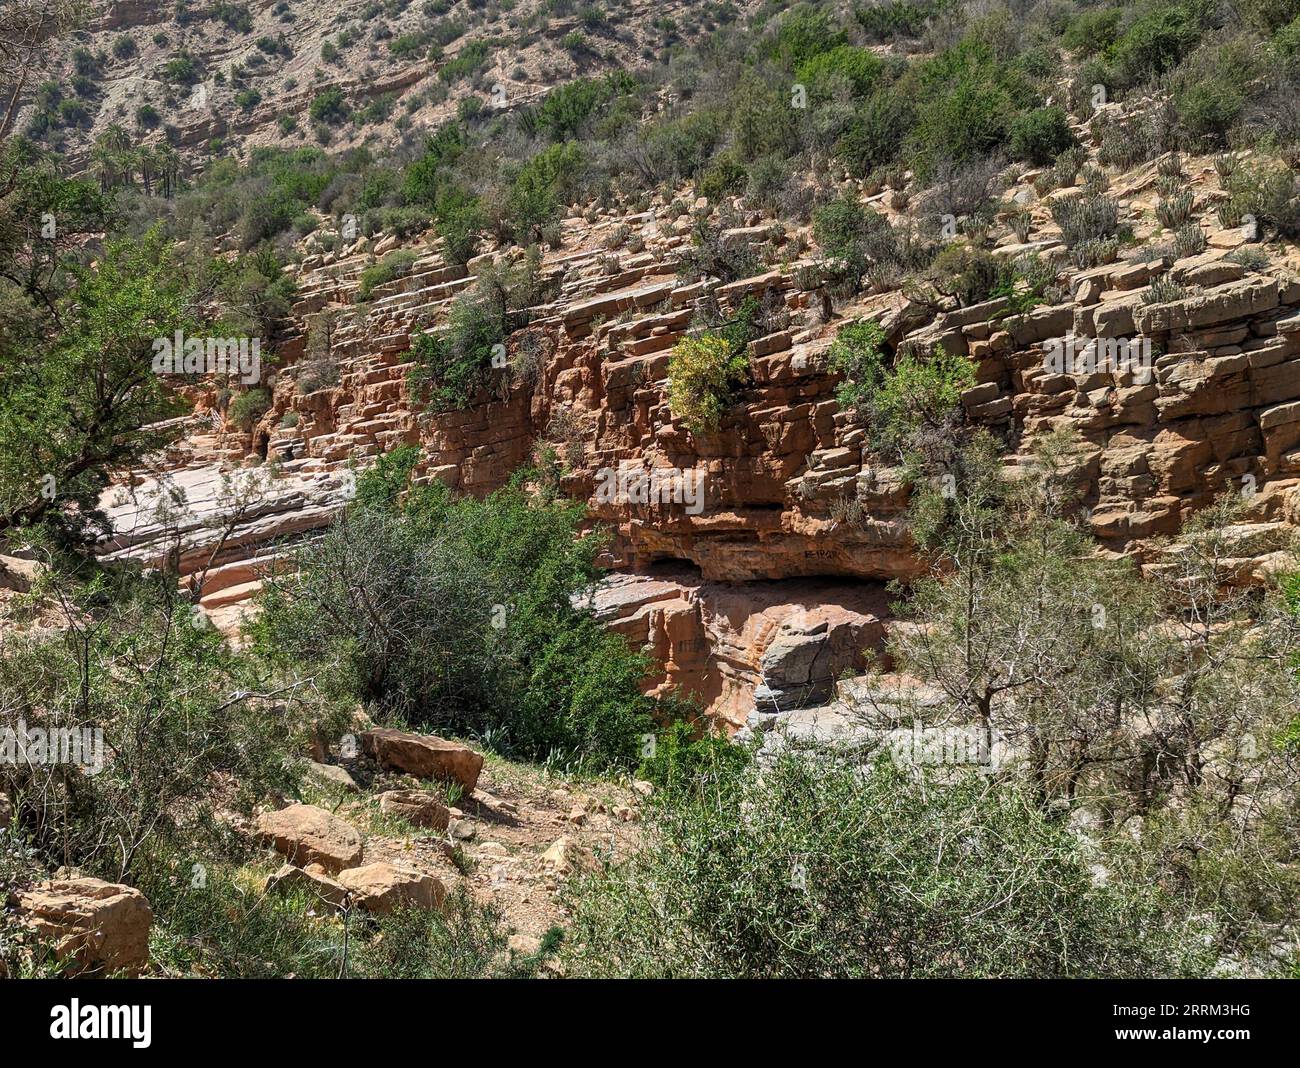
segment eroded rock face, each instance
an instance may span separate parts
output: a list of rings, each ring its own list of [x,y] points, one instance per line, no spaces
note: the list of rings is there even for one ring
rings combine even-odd
[[[708,582],[687,570],[675,569],[648,575],[612,575],[596,593],[595,606],[599,619],[654,655],[665,669],[652,683],[652,693],[675,687],[698,696],[711,715],[738,728],[756,708],[772,712],[819,703],[831,694],[836,679],[846,671],[860,669],[866,650],[881,646],[889,614],[887,593],[878,584],[845,584],[827,580],[796,580],[738,585]]]
[[[359,735],[363,750],[374,758],[385,768],[408,773],[419,778],[457,782],[467,794],[474,792],[483,763],[483,757],[467,747],[432,735],[421,735],[389,728],[375,728]]]
[[[564,219],[565,247],[548,252],[539,272],[550,293],[506,343],[511,362],[527,351],[529,375],[502,372],[463,410],[422,411],[407,390],[412,333],[440,324],[489,258],[515,255],[506,249],[457,266],[444,262],[435,241],[418,244],[411,273],[377,287],[363,307],[355,302],[360,272],[375,259],[367,242],[304,256],[293,319],[278,342],[271,408],[250,433],[226,426],[193,453],[227,461],[266,455],[286,472],[279,505],[247,524],[204,583],[202,603],[224,627],[257,588],[256,572],[275,556],[268,538],[323,524],[345,499],[343,470],[401,444],[419,444],[425,457],[415,477],[479,496],[498,488],[544,444],[562,457],[561,489],[613,532],[606,564],[617,576],[600,595],[603,617],[660,657],[664,672],[655,685],[682,684],[733,726],[759,711],[818,700],[859,649],[879,643],[886,611],[856,584],[913,579],[924,567],[907,525],[910,489],[902,469],[871,448],[872,426],[835,399],[839,378],[827,369],[827,352],[845,323],[868,318],[882,326],[889,352],[943,349],[969,358],[975,382],[960,398],[966,420],[1008,442],[1008,466],[1022,466],[1039,436],[1067,426],[1084,441],[1072,476],[1091,532],[1104,549],[1158,567],[1162,541],[1225,490],[1251,490],[1234,581],[1262,583],[1275,567],[1282,538],[1300,521],[1300,284],[1289,261],[1253,271],[1225,256],[1244,239],[1237,231],[1214,231],[1206,196],[1207,253],[1074,269],[1043,199],[1024,175],[1008,196],[1034,215],[1034,241],[998,245],[999,257],[1034,252],[1050,263],[1066,300],[1018,312],[1005,297],[944,311],[897,291],[868,295],[825,312],[820,292],[801,288],[807,258],[724,285],[679,282],[677,268],[685,235],[674,225],[656,226],[640,252],[611,254],[605,239],[616,226],[656,222],[655,214]],[[668,402],[670,353],[704,311],[732,315],[748,295],[767,308],[760,335],[749,344],[751,378],[714,432],[695,434],[675,419]],[[1051,348],[1069,337],[1100,343],[1144,341],[1154,356],[1147,375],[1117,366],[1056,367]],[[340,315],[329,344],[342,369],[335,387],[298,389],[311,318],[324,311]],[[1153,243],[1150,166],[1113,187],[1140,242]],[[1145,289],[1162,277],[1191,289],[1178,301],[1148,305]],[[182,544],[182,572],[203,557],[197,526]],[[165,547],[145,536],[114,549],[142,558]],[[659,568],[684,565],[695,575],[667,588]],[[760,213],[748,211],[740,236],[765,229]],[[893,220],[900,214],[877,196],[868,202]],[[659,490],[638,493],[638,474]],[[1213,181],[1208,162],[1193,181]]]
[[[17,894],[19,919],[41,939],[52,941],[59,956],[74,961],[71,974],[136,975],[148,964],[152,911],[145,896],[133,888],[86,877],[52,880]]]
[[[347,822],[322,809],[310,805],[294,804],[280,810],[262,814],[257,821],[259,835],[292,863],[299,865],[318,864],[328,872],[335,873],[359,863],[363,854],[363,839],[360,833]]]

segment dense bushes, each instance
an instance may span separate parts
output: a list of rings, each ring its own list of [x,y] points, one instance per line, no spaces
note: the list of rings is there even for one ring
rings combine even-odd
[[[1052,164],[1059,154],[1075,144],[1076,139],[1070,127],[1064,110],[1058,107],[1038,109],[1018,116],[1012,121],[1010,129],[1010,143],[1012,155],[1039,165]]]
[[[1047,820],[1014,785],[974,774],[954,782],[935,782],[880,760],[866,770],[831,753],[786,751],[759,775],[755,768],[715,765],[695,790],[672,790],[650,816],[646,843],[632,858],[582,880],[571,895],[574,924],[566,943],[571,970],[583,975],[682,978],[1003,976],[1148,977],[1204,974],[1210,955],[1187,915],[1141,877],[1093,878],[1095,855],[1073,833]]]
[[[211,846],[221,832],[212,822],[216,800],[209,777],[225,776],[234,784],[226,802],[246,809],[269,789],[284,789],[293,781],[283,759],[294,743],[305,741],[311,709],[300,701],[267,693],[254,665],[237,657],[187,604],[178,603],[174,574],[149,580],[86,576],[79,581],[53,579],[63,608],[62,631],[53,635],[7,636],[0,653],[0,711],[7,726],[23,719],[30,729],[102,731],[98,766],[18,761],[0,763],[0,781],[32,843],[53,863],[78,866],[112,880],[139,874],[158,850],[195,848],[203,840]]]
[[[406,479],[419,457],[413,448],[392,453],[358,482],[357,503],[316,545],[297,554],[294,569],[269,584],[257,630],[258,648],[290,671],[305,666],[329,692],[361,699],[378,718],[475,735],[503,752],[538,760],[551,759],[597,769],[634,762],[652,705],[638,690],[646,662],[574,602],[595,582],[596,537],[576,537],[582,506],[532,499],[516,484],[483,500],[452,498],[442,484],[406,489]]]

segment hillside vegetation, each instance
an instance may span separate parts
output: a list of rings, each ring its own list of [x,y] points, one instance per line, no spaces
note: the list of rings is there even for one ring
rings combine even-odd
[[[1160,977],[1300,975],[1300,563],[1294,554],[1296,442],[1265,433],[1291,424],[1300,280],[1300,0],[621,4],[492,0],[177,4],[160,13],[19,0],[1,14],[0,175],[0,730],[100,731],[101,765],[22,757],[0,737],[0,972],[313,977]],[[889,580],[890,625],[833,692],[856,730],[781,732],[758,708],[740,732],[659,663],[670,640],[629,640],[597,603],[606,573],[635,562],[699,560],[720,539],[737,589],[754,576]],[[596,512],[593,470],[612,470],[639,428],[665,455],[717,474],[739,462],[752,492],[684,511]],[[1117,307],[1160,340],[1149,367],[1072,373],[1044,364],[1044,343]],[[50,901],[102,880],[142,915],[142,952],[95,960]],[[110,518],[145,482],[207,448],[229,469],[209,510],[173,486],[126,532]],[[160,339],[258,339],[261,377],[206,365],[155,372]],[[275,526],[267,488],[285,473],[345,485],[326,521]],[[905,759],[898,738],[923,728],[977,750],[979,761]],[[496,479],[508,451],[464,428],[505,422],[517,402],[526,463]],[[785,557],[762,560],[788,482],[803,500]],[[789,434],[798,470],[752,459]],[[861,560],[821,565],[814,546],[837,537]],[[806,447],[796,423],[809,410],[834,447]],[[347,420],[384,425],[359,448],[339,430]],[[463,473],[444,461],[446,435],[467,435]],[[239,599],[250,612],[219,632],[213,611]],[[1173,504],[1161,478],[1194,469]],[[1132,506],[1109,527],[1102,498]],[[145,528],[158,551],[129,557]]]

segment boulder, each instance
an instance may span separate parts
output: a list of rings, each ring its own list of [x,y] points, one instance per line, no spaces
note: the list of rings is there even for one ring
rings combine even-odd
[[[450,819],[449,810],[435,795],[424,791],[408,790],[393,790],[380,793],[379,802],[381,811],[387,814],[398,816],[418,826],[426,826],[438,831],[446,830]]]
[[[544,864],[558,875],[566,875],[576,870],[586,868],[592,865],[594,859],[586,849],[566,835],[559,838],[544,852],[542,859]]]
[[[261,837],[292,862],[301,865],[317,863],[328,872],[334,873],[356,865],[363,856],[363,840],[361,834],[347,822],[320,808],[303,804],[293,804],[282,810],[264,813],[258,818],[257,825]]]
[[[327,792],[340,791],[355,793],[359,791],[358,786],[346,769],[340,766],[310,761],[306,770],[306,778],[319,788]]]
[[[301,889],[332,906],[341,907],[346,902],[349,891],[345,886],[333,879],[322,865],[313,863],[301,868],[287,863],[266,879],[265,890],[283,892]]]
[[[44,572],[44,566],[36,561],[4,555],[0,555],[0,588],[6,588],[22,593],[30,591]]]
[[[483,757],[467,747],[432,735],[421,735],[388,728],[376,728],[362,733],[360,739],[364,751],[372,756],[385,768],[405,772],[424,779],[432,778],[459,783],[467,795],[475,789],[483,763]]]
[[[74,961],[71,974],[136,975],[148,964],[152,912],[148,900],[137,889],[88,877],[51,880],[17,894],[19,920],[41,939],[53,942],[60,957]]]
[[[339,874],[337,881],[351,893],[353,902],[359,907],[373,913],[386,914],[401,906],[411,906],[431,909],[440,905],[445,896],[445,889],[442,883],[431,875],[398,869],[385,862],[378,862],[364,866],[348,869]]]

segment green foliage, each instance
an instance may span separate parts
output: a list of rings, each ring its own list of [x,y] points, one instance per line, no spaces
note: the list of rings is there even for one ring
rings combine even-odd
[[[899,86],[874,93],[862,108],[855,110],[845,131],[835,146],[835,153],[856,176],[864,177],[897,161],[916,120],[914,96],[907,86]]]
[[[491,51],[491,45],[485,40],[471,40],[462,45],[456,56],[441,67],[437,73],[442,82],[451,83],[472,75],[484,65]]]
[[[550,146],[537,154],[517,170],[511,183],[507,197],[510,225],[516,234],[528,241],[539,237],[544,226],[558,218],[562,198],[568,195],[583,163],[583,154],[578,145],[569,142]]]
[[[837,390],[836,397],[842,408],[867,412],[883,381],[887,371],[884,330],[872,320],[859,320],[842,327],[827,353],[827,367],[831,372],[841,375],[843,380]]]
[[[697,790],[703,784],[732,774],[750,760],[750,752],[745,748],[731,742],[722,734],[716,733],[705,724],[682,719],[672,722],[657,735],[653,753],[643,759],[637,773],[641,778],[649,781],[662,790]]]
[[[1248,216],[1255,220],[1258,237],[1266,230],[1271,230],[1285,237],[1293,237],[1300,233],[1300,197],[1297,193],[1296,175],[1284,164],[1265,161],[1242,161],[1225,183],[1230,198],[1221,208],[1221,218],[1231,218],[1224,225],[1242,225]]]
[[[998,292],[1009,289],[1011,278],[1011,264],[984,250],[973,249],[962,243],[954,243],[938,254],[926,274],[938,292],[956,298],[962,307],[987,301]]]
[[[603,78],[580,78],[553,88],[535,110],[535,125],[555,141],[571,140],[583,132],[598,112],[617,95],[631,91],[636,83],[627,75],[620,71]]]
[[[734,401],[735,393],[748,378],[749,366],[745,350],[738,351],[728,339],[718,334],[707,333],[696,337],[685,337],[674,346],[669,363],[669,404],[674,416],[696,435],[706,435],[714,432],[719,428],[722,416]]]
[[[337,124],[346,120],[350,112],[341,89],[336,86],[330,86],[320,92],[313,98],[309,107],[309,118],[316,123]]]
[[[1104,54],[1118,88],[1147,83],[1176,67],[1199,43],[1212,18],[1212,6],[1192,0],[1159,0],[1146,5],[1107,49]]]
[[[444,241],[444,256],[448,263],[465,264],[477,251],[481,234],[486,226],[487,220],[479,199],[457,188],[449,188],[439,198],[436,211],[437,217],[436,229]]]
[[[194,59],[187,52],[182,52],[164,65],[163,74],[164,79],[170,82],[182,85],[191,85],[200,80],[200,73],[199,68]]]
[[[880,441],[897,444],[924,430],[939,432],[951,426],[961,416],[960,395],[974,384],[974,370],[970,360],[960,355],[948,353],[939,346],[927,359],[910,353],[896,360],[872,402]]]
[[[220,837],[210,776],[227,776],[236,786],[226,802],[248,812],[252,798],[292,785],[283,757],[307,736],[300,703],[267,699],[254,667],[234,656],[214,629],[197,624],[188,604],[178,603],[175,573],[144,582],[128,577],[87,575],[81,582],[57,575],[49,581],[59,590],[60,629],[51,633],[9,634],[0,656],[0,689],[6,718],[49,729],[103,729],[98,770],[85,747],[81,764],[0,763],[0,779],[34,845],[50,861],[81,866],[114,882],[139,873],[154,850],[212,844]]]
[[[829,51],[819,53],[800,63],[796,70],[796,77],[799,82],[808,85],[813,99],[825,99],[829,96],[836,82],[847,84],[855,96],[865,97],[874,89],[882,76],[885,65],[883,60],[870,50],[847,45],[841,45]]]
[[[452,497],[442,484],[408,488],[399,501],[400,471],[411,471],[419,454],[408,448],[396,453],[373,486],[365,475],[358,484],[358,503],[315,545],[298,553],[294,567],[268,585],[255,631],[257,647],[287,671],[309,671],[328,692],[361,699],[376,717],[469,734],[504,753],[531,759],[552,759],[595,770],[633,763],[653,704],[638,689],[648,665],[621,637],[602,628],[580,600],[597,579],[598,538],[578,535],[583,506],[533,498],[517,483],[482,500]]]
[[[1112,46],[1117,36],[1123,12],[1120,7],[1098,7],[1081,11],[1071,18],[1061,37],[1063,47],[1084,59],[1105,51]]]
[[[439,411],[467,407],[488,381],[494,364],[504,368],[505,342],[509,334],[527,322],[527,310],[536,295],[536,274],[538,255],[534,249],[523,263],[507,269],[485,264],[479,271],[475,289],[455,299],[443,331],[413,335],[412,353],[417,365],[407,377],[416,400]]]
[[[414,250],[406,249],[395,249],[384,256],[380,261],[367,267],[361,272],[359,280],[358,299],[364,301],[371,299],[374,288],[409,274],[418,256]]]
[[[561,932],[553,927],[538,952],[527,956],[510,949],[503,915],[497,907],[477,901],[463,885],[447,896],[439,910],[403,909],[379,920],[375,934],[362,941],[346,972],[347,977],[386,979],[518,979],[535,977],[539,968],[558,948]]]
[[[856,290],[873,258],[872,253],[873,245],[883,235],[892,234],[886,217],[864,205],[851,195],[845,194],[815,210],[813,214],[813,236],[825,254],[836,262],[836,268]]]
[[[1010,129],[1012,155],[1038,165],[1053,163],[1059,154],[1077,143],[1064,110],[1059,107],[1037,109],[1020,115],[1012,121]]]
[[[1223,80],[1215,79],[1190,85],[1177,95],[1176,104],[1180,121],[1191,136],[1208,145],[1225,145],[1230,131],[1237,125],[1245,109],[1246,97],[1239,88]]]
[[[271,407],[272,399],[269,391],[263,387],[257,387],[240,393],[232,400],[228,412],[229,421],[246,430],[251,428]]]
[[[781,20],[775,34],[764,46],[764,52],[777,58],[786,66],[796,68],[818,55],[847,44],[847,32],[833,24],[828,14],[807,4],[801,4],[785,14]]]
[[[1104,196],[1091,196],[1085,193],[1077,196],[1059,198],[1053,201],[1051,207],[1053,218],[1062,231],[1062,238],[1069,247],[1073,248],[1087,242],[1113,237],[1119,232],[1119,210],[1117,201]]]
[[[464,129],[461,125],[448,123],[442,126],[426,140],[423,154],[416,162],[406,169],[404,180],[404,196],[409,203],[420,203],[432,208],[436,205],[446,174],[465,151],[466,145]]]
[[[413,336],[411,352],[418,365],[412,373],[412,385],[421,401],[440,411],[466,407],[486,383],[495,347],[502,344],[505,336],[499,319],[481,301],[457,300],[450,311],[446,329],[438,333],[423,333]]]
[[[1096,881],[1091,870],[1096,855],[1068,830],[1045,819],[1016,786],[973,774],[947,783],[895,768],[883,759],[864,770],[834,753],[786,750],[760,772],[745,766],[714,776],[699,790],[669,792],[649,814],[645,844],[630,859],[582,879],[570,894],[574,920],[566,959],[568,974],[649,978],[976,977],[1119,977],[1203,974],[1210,957],[1195,925],[1155,887],[1139,878]]]
[[[919,38],[929,20],[951,10],[955,5],[954,0],[882,0],[874,3],[854,5],[854,16],[866,35],[872,40],[889,41],[897,37]]]
[[[921,98],[916,127],[911,136],[916,168],[924,178],[933,173],[941,160],[960,163],[992,154],[1007,144],[1013,122],[1020,111],[1038,104],[1040,97],[1031,80],[1010,64],[999,61],[987,44],[968,38],[952,48],[920,64],[918,71]]]
[[[78,525],[94,519],[98,494],[107,481],[108,471],[128,468],[160,445],[169,434],[144,429],[176,413],[177,408],[152,370],[153,340],[189,326],[189,285],[158,232],[140,241],[109,241],[94,269],[68,265],[67,273],[75,280],[66,298],[70,314],[61,332],[39,350],[0,352],[0,527],[30,523],[75,504],[66,521]]]

